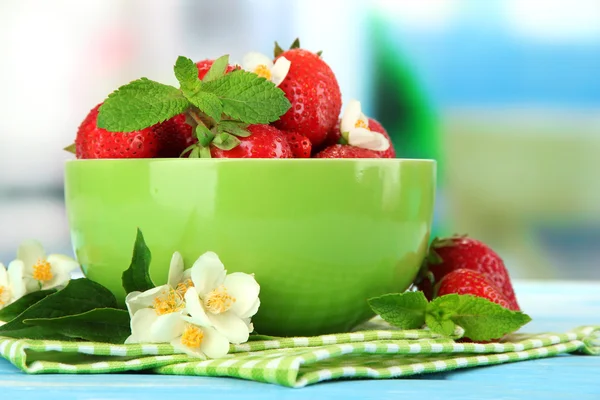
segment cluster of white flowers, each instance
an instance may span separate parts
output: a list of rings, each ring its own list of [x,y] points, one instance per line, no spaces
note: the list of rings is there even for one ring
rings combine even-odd
[[[34,240],[27,240],[20,245],[17,251],[17,258],[8,264],[8,269],[0,262],[0,309],[3,308],[31,292],[62,287],[70,280],[71,272],[79,268],[79,264],[72,258],[64,255],[56,254],[47,255],[41,244]]]
[[[255,315],[260,305],[260,301],[258,297],[260,288],[253,275],[242,273],[227,274],[222,262],[214,252],[207,252],[200,256],[190,269],[185,270],[182,256],[176,251],[171,260],[167,284],[153,288],[144,292],[130,292],[126,298],[126,303],[131,319],[131,335],[124,343],[171,343],[175,349],[191,356],[203,358],[217,358],[228,354],[230,343],[238,344],[246,342],[253,329],[251,317]]]

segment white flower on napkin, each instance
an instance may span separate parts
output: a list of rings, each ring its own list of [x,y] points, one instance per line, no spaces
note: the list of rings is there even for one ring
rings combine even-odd
[[[242,61],[242,65],[243,69],[247,70],[267,79],[277,86],[281,84],[287,75],[291,66],[291,62],[286,58],[282,56],[277,59],[275,63],[267,56],[257,52],[250,52],[245,55]]]
[[[390,146],[390,142],[382,133],[370,131],[368,118],[362,113],[360,101],[355,100],[351,100],[347,105],[342,116],[340,124],[340,131],[342,136],[350,145],[376,151],[386,151]]]
[[[246,342],[253,329],[250,318],[256,314],[260,305],[259,294],[260,288],[253,275],[242,273],[233,273],[228,275],[219,257],[213,252],[206,252],[198,258],[191,269],[191,279],[194,285],[185,292],[186,313],[190,315],[183,318],[187,321],[198,326],[212,326],[230,342],[236,344]]]
[[[44,290],[59,287],[66,284],[70,279],[72,272],[80,267],[77,261],[65,255],[55,254],[46,255],[45,250],[39,242],[34,240],[27,240],[22,242],[17,251],[17,259],[13,261],[9,267],[14,266],[19,266],[15,268],[22,268],[26,291],[27,293],[39,290]]]
[[[225,356],[229,351],[230,344],[226,337],[217,332],[213,327],[199,326],[189,323],[184,325],[180,334],[171,341],[171,345],[177,350],[185,353],[193,357],[200,358],[219,358]]]
[[[13,262],[9,264],[8,270],[1,262],[0,265],[0,309],[1,309],[17,300],[24,295],[26,290],[23,278],[23,262]]]

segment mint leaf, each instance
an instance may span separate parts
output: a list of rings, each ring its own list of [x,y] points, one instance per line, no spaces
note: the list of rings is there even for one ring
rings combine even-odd
[[[251,124],[266,124],[275,121],[288,110],[291,106],[283,91],[277,87],[271,82],[253,73],[242,70],[236,70],[218,79],[208,82],[203,85],[202,91],[213,93],[221,100],[223,107],[223,113],[235,120]]]
[[[127,294],[128,293],[135,291],[143,292],[152,288],[155,286],[150,277],[149,272],[149,268],[151,260],[151,253],[145,242],[143,235],[140,229],[138,228],[132,256],[132,260],[128,269],[123,272],[122,277],[122,284]]]
[[[203,79],[204,82],[208,82],[219,78],[224,75],[226,70],[229,63],[229,55],[225,55],[220,57],[213,61],[213,63],[210,68],[207,72]]]
[[[230,150],[234,148],[240,144],[240,140],[226,132],[222,132],[215,136],[212,142],[213,145],[225,151]]]
[[[181,56],[179,56],[175,63],[174,70],[175,75],[180,84],[181,89],[188,98],[188,95],[192,95],[199,90],[201,86],[201,82],[198,76],[198,69],[195,63],[191,59]]]
[[[425,313],[427,306],[427,300],[422,291],[409,292],[394,294],[388,294],[378,297],[369,299],[368,302],[373,311],[390,324],[405,329],[414,329],[422,327],[425,322]]]
[[[239,137],[246,137],[250,136],[250,132],[247,130],[248,124],[243,123],[236,121],[221,121],[217,126],[217,130],[219,133],[226,132]]]
[[[215,94],[203,91],[199,91],[192,96],[188,97],[188,100],[201,111],[213,119],[218,123],[221,119],[221,115],[223,112],[223,105],[220,99]]]
[[[32,325],[42,330],[53,331],[70,338],[96,342],[113,343],[124,343],[125,339],[131,334],[129,313],[125,310],[112,308],[97,308],[89,311],[77,314],[53,318],[30,318],[23,321],[26,325]]]
[[[179,89],[150,80],[146,78],[142,78],[123,86],[111,93],[100,107],[97,122],[97,126],[112,132],[130,132],[143,129],[164,121],[185,111],[190,104]]]
[[[1,309],[0,310],[0,321],[4,321],[7,322],[17,317],[17,316],[36,303],[51,294],[56,292],[55,288],[50,290],[42,290],[30,293],[24,296],[12,303]]]
[[[430,321],[435,329],[449,331],[449,324],[443,321],[448,319],[465,330],[464,337],[477,341],[485,341],[500,338],[506,334],[516,331],[532,319],[524,313],[507,309],[485,298],[469,295],[448,294],[434,299],[429,305],[427,312]],[[428,324],[433,331],[432,325]]]
[[[97,283],[85,278],[70,280],[65,288],[47,296],[28,308],[11,321],[0,327],[0,336],[33,339],[63,339],[67,337],[52,329],[36,326],[27,325],[24,321],[29,319],[46,318],[57,318],[82,313],[98,308],[117,308],[117,303],[115,297],[108,289]]]
[[[427,313],[425,317],[425,323],[433,333],[436,333],[447,336],[451,336],[455,331],[456,325],[451,319],[447,317],[445,318],[439,314]]]

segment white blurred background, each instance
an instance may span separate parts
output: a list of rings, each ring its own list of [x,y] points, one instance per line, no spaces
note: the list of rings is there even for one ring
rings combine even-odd
[[[73,157],[61,149],[73,141],[76,129],[89,110],[118,86],[142,76],[173,84],[172,65],[179,54],[198,60],[228,54],[238,62],[246,51],[272,52],[274,39],[285,47],[300,36],[304,48],[321,51],[340,81],[344,100],[360,98],[367,113],[385,122],[401,157],[433,157],[440,161],[440,184],[435,228],[437,234],[464,232],[489,242],[505,257],[514,276],[540,278],[600,279],[600,134],[600,0],[429,0],[420,2],[407,0],[198,0],[53,0],[3,0],[0,4],[0,252],[0,262],[9,263],[20,241],[31,236],[42,241],[49,250],[71,254],[62,190],[63,163]]]

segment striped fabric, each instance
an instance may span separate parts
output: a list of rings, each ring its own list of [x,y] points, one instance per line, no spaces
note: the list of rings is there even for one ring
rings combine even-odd
[[[241,345],[232,345],[229,354],[222,359],[204,360],[193,359],[183,354],[176,354],[170,345],[114,345],[102,343],[19,340],[0,337],[0,355],[25,372],[30,374],[49,373],[110,373],[140,370],[151,370],[158,374],[234,377],[298,388],[324,381],[343,378],[384,379],[410,376],[420,374],[548,357],[566,353],[600,355],[600,326],[588,326],[562,334],[548,333],[531,335],[515,334],[500,342],[483,344],[456,341],[438,336],[426,330],[373,330],[313,337],[277,338],[266,340],[253,340]],[[456,339],[462,332],[456,332]]]

